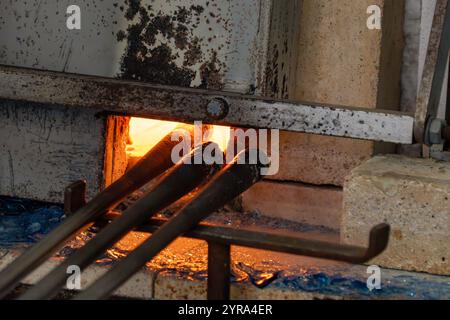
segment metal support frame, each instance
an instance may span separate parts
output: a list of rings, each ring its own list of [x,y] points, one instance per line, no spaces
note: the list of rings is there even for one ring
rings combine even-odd
[[[445,146],[449,139],[450,111],[448,106],[446,109],[446,115],[443,120],[438,118],[438,112],[445,76],[448,71],[447,66],[449,61],[450,43],[450,7],[449,0],[438,0],[436,6],[424,70],[417,102],[414,131],[415,139],[424,145],[424,156],[450,161],[450,154],[445,151]]]
[[[230,300],[230,294],[231,257],[230,250],[232,245],[241,246],[250,248],[267,250],[291,254],[358,264],[365,263],[371,260],[380,254],[387,248],[390,235],[390,226],[386,224],[380,224],[372,229],[369,236],[369,244],[367,248],[357,246],[340,244],[302,238],[254,231],[243,229],[236,229],[231,227],[215,226],[200,223],[193,229],[185,233],[184,237],[207,241],[208,245],[208,289],[207,296],[209,300]],[[154,218],[134,229],[138,231],[153,234],[166,224],[167,220]],[[102,224],[119,219],[122,215],[110,212],[97,221]]]
[[[369,244],[367,248],[357,246],[340,244],[289,236],[286,236],[243,229],[237,229],[229,227],[215,226],[200,223],[196,228],[186,233],[184,236],[190,238],[228,245],[233,245],[297,255],[357,264],[364,263],[373,259],[385,250],[388,244],[390,232],[390,227],[385,224],[380,224],[372,229],[369,236]],[[157,219],[153,219],[136,229],[136,231],[147,233],[154,233],[164,224],[165,220]],[[118,217],[114,214],[105,216],[106,219],[114,219]]]
[[[419,142],[427,143],[425,129],[430,118],[436,118],[438,111],[448,59],[450,44],[450,13],[449,0],[438,0],[436,6],[434,18],[429,41],[428,48],[420,89],[416,108],[415,123],[415,139]]]
[[[212,241],[208,241],[208,269],[207,296],[208,300],[220,300],[224,301],[230,299],[230,286],[231,264],[231,249],[230,245]]]
[[[46,104],[83,107],[113,114],[136,116],[189,123],[196,121],[202,121],[207,124],[282,130],[332,136],[405,144],[412,144],[414,120],[413,114],[391,111],[315,104],[311,103],[283,101],[224,92],[165,86],[134,82],[29,69],[0,66],[0,98],[27,101]]]
[[[242,229],[235,229],[231,227],[213,226],[201,223],[194,229],[188,232],[184,236],[190,238],[207,241],[208,245],[208,291],[207,296],[209,300],[228,300],[230,296],[230,274],[231,262],[230,247],[233,245],[257,249],[267,250],[284,253],[358,264],[366,263],[382,253],[387,247],[390,235],[390,225],[380,224],[372,229],[369,236],[369,246],[365,248],[356,246],[340,244],[289,236],[285,236]],[[161,228],[167,220],[153,219],[135,229],[136,231],[153,234]],[[107,221],[114,220],[121,216],[117,214],[108,214],[103,218]]]
[[[102,112],[184,122],[203,121],[204,123],[242,127],[277,129],[296,132],[405,144],[411,144],[415,141],[429,146],[435,144],[430,137],[430,130],[438,128],[436,117],[444,79],[450,46],[450,11],[449,0],[437,0],[436,8],[422,81],[418,98],[415,116],[407,113],[338,106],[320,105],[312,103],[290,102],[229,93],[163,86],[95,77],[4,66],[0,66],[0,98],[29,101],[39,103],[92,108]],[[449,131],[446,122],[440,130],[440,138],[445,138],[444,133]]]
[[[208,291],[207,296],[209,300],[230,300],[231,246],[233,245],[324,259],[327,259],[357,264],[369,261],[383,252],[388,244],[390,233],[390,226],[382,223],[371,230],[369,238],[369,246],[365,248],[361,247],[300,238],[296,237],[279,235],[229,227],[207,225],[202,223],[193,222],[192,227],[186,225],[186,219],[182,219],[182,226],[188,231],[182,236],[207,241],[208,245]],[[67,187],[65,207],[69,208],[71,204],[75,204],[74,209],[81,209],[75,206],[81,203],[77,200],[84,198],[86,183],[79,181]],[[138,232],[166,234],[163,229],[168,227],[167,220],[153,218],[134,229]],[[105,225],[120,224],[122,214],[109,212],[96,219],[96,223]],[[160,252],[159,246],[157,250],[152,247],[155,252]],[[145,247],[143,252],[149,252]],[[130,231],[134,228],[130,226]],[[197,213],[193,210],[192,214]]]
[[[437,114],[450,50],[450,11],[449,0],[437,0],[436,8],[429,42],[426,60],[418,98],[415,116],[405,113],[338,106],[320,105],[309,103],[280,101],[230,93],[171,87],[93,77],[4,66],[0,66],[0,98],[70,106],[76,106],[96,109],[102,112],[184,122],[202,121],[211,124],[273,129],[350,138],[406,144],[418,142],[428,146],[439,145],[430,149],[432,154],[441,145],[445,145],[435,141],[441,139],[446,140],[450,118],[448,111],[440,129]]]

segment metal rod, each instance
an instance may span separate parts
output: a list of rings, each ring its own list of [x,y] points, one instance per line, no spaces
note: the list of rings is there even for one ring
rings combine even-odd
[[[229,227],[213,226],[201,224],[191,231],[184,235],[191,238],[219,243],[272,251],[332,260],[357,264],[360,263],[365,263],[373,259],[385,250],[388,244],[390,231],[389,225],[383,224],[374,227],[371,231],[369,237],[369,246],[366,248],[361,247],[301,238],[253,231],[242,229],[236,229]],[[153,219],[149,222],[137,228],[136,231],[152,233],[156,232],[165,221]],[[115,219],[114,215],[107,218]]]
[[[190,203],[183,208],[173,217],[159,229],[145,242],[114,267],[94,284],[79,295],[74,299],[81,300],[102,299],[106,298],[125,282],[150,260],[177,238],[192,229],[205,218],[245,191],[261,179],[260,169],[262,165],[256,164],[240,164],[243,157],[246,157],[247,150],[237,156],[232,163],[228,165],[207,184],[203,187]]]
[[[389,240],[390,230],[390,226],[386,224],[381,224],[376,226],[370,231],[369,240],[369,244],[367,248],[349,245],[345,245],[315,240],[304,239],[297,237],[285,236],[248,230],[225,227],[212,226],[204,224],[201,224],[190,231],[186,232],[183,236],[196,239],[208,241],[208,243],[221,244],[225,246],[233,245],[298,255],[351,263],[356,264],[365,263],[373,259],[383,252],[387,247]],[[147,223],[137,228],[136,231],[142,232],[155,233],[167,222],[159,219],[154,219]],[[108,214],[107,219],[116,219],[121,215],[113,214]],[[94,297],[81,295],[77,299],[94,299]]]
[[[90,226],[93,222],[103,214],[116,205],[125,197],[162,173],[174,165],[171,159],[172,148],[180,142],[172,141],[172,134],[169,134],[156,146],[150,151],[132,168],[122,177],[98,195],[85,206],[69,217],[58,227],[46,237],[20,256],[0,273],[0,298],[4,297],[17,285],[20,280],[36,268],[63,245],[67,241]],[[193,128],[189,127],[182,129],[193,134]]]
[[[293,102],[241,95],[233,93],[210,91],[195,89],[164,86],[102,78],[10,67],[0,65],[0,98],[29,101],[39,103],[83,107],[115,114],[146,117],[157,119],[190,123],[200,120],[204,123],[240,127],[274,129],[323,135],[407,144],[411,144],[413,140],[414,118],[412,114],[381,110],[325,105],[303,102]],[[226,113],[219,118],[210,116],[209,108],[216,100],[226,105]]]
[[[208,300],[219,300],[221,301],[230,300],[230,278],[231,258],[230,245],[212,241],[208,241],[208,287],[207,296]]]
[[[192,164],[196,158],[196,154],[203,153],[204,149],[212,143],[207,143],[195,149],[174,167],[161,177],[156,186],[132,206],[126,210],[120,218],[114,221],[106,227],[93,239],[67,259],[18,299],[23,300],[39,300],[52,298],[59,290],[66,280],[67,276],[67,267],[75,265],[82,269],[86,268],[90,264],[100,255],[129,232],[139,225],[143,223],[154,215],[196,188],[204,181],[206,177],[217,171],[218,167],[204,163],[198,164]]]
[[[425,143],[425,132],[428,121],[437,117],[440,101],[442,94],[444,79],[449,55],[450,45],[450,11],[449,0],[437,0],[434,18],[429,41],[427,55],[417,102],[414,129],[414,136],[417,142],[421,143]]]

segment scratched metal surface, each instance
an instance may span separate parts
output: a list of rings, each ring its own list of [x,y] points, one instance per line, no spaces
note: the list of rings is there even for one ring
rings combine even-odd
[[[270,0],[232,1],[180,0],[167,2],[146,0],[114,2],[97,2],[89,6],[86,1],[80,3],[83,18],[81,31],[70,31],[65,26],[67,1],[55,2],[42,0],[18,4],[10,2],[3,4],[0,26],[0,64],[148,82],[173,86],[234,91],[241,93],[263,93],[266,73],[271,4]],[[302,103],[294,104],[269,101],[255,101],[245,98],[227,96],[231,112],[218,122],[208,117],[205,108],[213,96],[198,92],[181,92],[175,88],[171,90],[130,85],[72,77],[59,78],[54,74],[27,74],[13,69],[2,69],[0,82],[2,98],[25,100],[35,102],[100,108],[105,111],[159,119],[189,122],[196,120],[224,125],[263,128],[272,128],[291,131],[408,144],[412,142],[412,115],[375,114],[365,110],[356,111]]]
[[[66,9],[73,1],[31,0],[27,1],[0,1],[0,64],[63,72],[156,83],[246,92],[254,89],[264,64],[265,45],[269,24],[264,22],[269,15],[270,0],[227,1],[185,0],[120,0],[116,1],[88,0],[75,1],[81,7],[81,30],[67,30],[66,25]],[[6,74],[5,82],[21,86],[0,97],[4,99],[31,102],[25,103],[0,101],[0,194],[57,202],[61,202],[62,189],[72,181],[85,179],[89,181],[91,195],[98,192],[103,186],[105,114],[98,116],[100,103],[88,100],[90,110],[74,108],[78,103],[60,103],[66,107],[55,107],[52,99],[39,100],[39,94],[59,88],[62,95],[70,96],[78,90],[72,86],[64,88],[63,81],[53,78],[57,83],[46,82],[33,77],[37,82],[27,85]],[[98,95],[98,91],[87,84],[81,90]],[[116,97],[109,101],[119,106],[123,98]],[[133,90],[129,97],[136,100],[139,93]],[[125,102],[125,111],[132,107]],[[50,186],[48,180],[54,181]]]
[[[0,5],[0,64],[80,74],[124,78],[171,85],[211,87],[217,89],[225,88],[245,93],[255,86],[264,63],[269,22],[270,0],[223,1],[219,0],[121,0],[115,1],[81,0],[76,3],[81,8],[81,30],[69,30],[66,26],[67,15],[66,10],[74,1],[32,0],[28,1],[2,1]]]
[[[104,118],[97,116],[94,110],[85,110],[78,108],[52,108],[48,106],[30,103],[22,103],[18,101],[0,102],[0,195],[18,196],[22,198],[42,200],[58,203],[62,202],[64,188],[73,181],[86,180],[90,184],[89,197],[95,195],[104,185],[103,172],[104,174],[105,122]]]
[[[0,70],[0,97],[8,99],[20,99],[28,101],[72,106],[81,106],[88,109],[101,110],[119,114],[127,114],[158,119],[188,122],[201,121],[207,123],[234,126],[277,129],[291,131],[407,144],[412,143],[414,118],[410,114],[381,110],[375,111],[361,108],[321,105],[304,102],[279,101],[232,93],[166,86],[119,81],[111,79],[98,78],[49,72],[36,72],[3,66]],[[227,101],[229,111],[223,119],[215,120],[208,116],[207,107],[211,101],[218,98]]]
[[[450,46],[450,2],[447,0],[437,0],[436,3],[435,15],[428,40],[429,40],[418,96],[416,111],[415,137],[422,142],[421,140],[424,135],[426,120],[430,117],[434,118],[438,116],[440,103],[444,89],[443,86],[447,72],[448,54]]]

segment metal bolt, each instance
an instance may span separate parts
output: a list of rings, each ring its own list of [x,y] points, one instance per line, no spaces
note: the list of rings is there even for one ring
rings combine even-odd
[[[206,110],[208,117],[209,117],[215,120],[221,120],[225,118],[228,115],[229,111],[229,107],[228,103],[225,99],[221,98],[215,98],[209,102],[207,106]]]

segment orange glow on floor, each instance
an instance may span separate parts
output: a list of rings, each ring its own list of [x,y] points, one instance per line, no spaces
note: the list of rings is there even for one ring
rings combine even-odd
[[[172,122],[138,118],[131,118],[130,125],[130,132],[131,144],[127,149],[129,157],[142,157],[163,138],[180,124],[176,122]],[[223,151],[225,151],[230,138],[230,127],[214,126],[212,135],[207,141],[213,141],[217,143]]]

